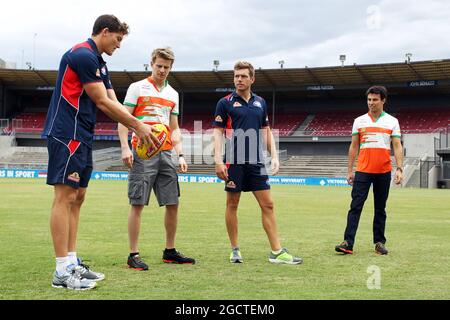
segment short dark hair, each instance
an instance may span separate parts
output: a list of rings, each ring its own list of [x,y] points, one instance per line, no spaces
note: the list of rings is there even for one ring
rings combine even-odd
[[[129,27],[125,22],[121,22],[116,16],[112,15],[105,14],[98,17],[95,22],[93,28],[92,35],[94,36],[99,34],[104,28],[108,28],[110,32],[122,33],[123,35],[127,35],[129,32]]]
[[[379,94],[381,99],[381,100],[385,100],[387,97],[387,89],[383,86],[371,86],[366,92],[366,97],[370,94]]]

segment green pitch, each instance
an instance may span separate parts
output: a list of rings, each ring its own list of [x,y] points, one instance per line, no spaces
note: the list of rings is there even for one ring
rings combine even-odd
[[[95,270],[105,273],[106,277],[93,291],[75,292],[51,287],[52,273],[55,267],[53,249],[49,228],[49,215],[54,189],[46,185],[44,180],[0,179],[0,299],[244,299],[248,300],[287,299],[450,299],[450,240],[448,231],[450,226],[450,190],[392,189],[388,203],[387,240],[388,256],[378,256],[373,252],[372,235],[373,201],[370,195],[364,209],[357,236],[354,255],[344,256],[335,253],[334,246],[342,240],[350,198],[350,187],[308,187],[272,185],[279,231],[283,246],[304,259],[303,265],[273,265],[268,262],[268,241],[262,228],[260,212],[252,195],[243,193],[239,212],[240,244],[245,264],[232,264],[228,262],[230,250],[224,222],[224,206],[225,196],[222,184],[181,184],[182,193],[176,246],[180,251],[197,259],[197,265],[166,265],[161,260],[165,237],[163,224],[164,210],[156,205],[152,193],[151,205],[143,212],[140,242],[141,255],[149,265],[149,271],[142,272],[126,269],[126,258],[128,253],[127,220],[128,209],[125,181],[91,181],[81,217],[78,241],[78,254]],[[378,289],[369,289],[367,283],[371,283],[373,267],[378,269]]]

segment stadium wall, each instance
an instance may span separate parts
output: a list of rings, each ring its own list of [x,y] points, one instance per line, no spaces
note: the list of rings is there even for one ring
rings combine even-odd
[[[434,139],[439,137],[439,133],[432,133],[428,134],[403,134],[403,144],[405,151],[405,157],[421,157],[425,155],[429,157],[434,157]]]
[[[14,136],[5,136],[7,135],[1,136],[0,134],[0,158],[3,157],[7,157],[11,155],[14,151],[14,148],[11,148],[16,145],[16,142]]]
[[[279,142],[279,150],[287,150],[287,156],[308,155],[347,155],[350,142]]]
[[[30,147],[47,147],[46,139],[42,139],[39,135],[35,135],[17,134],[16,140],[17,146]],[[120,143],[117,137],[115,140],[94,140],[93,145],[93,150],[97,150],[106,148],[115,147],[120,147]]]
[[[4,101],[4,96],[5,88],[1,83],[0,85],[0,118],[7,118],[7,114]]]

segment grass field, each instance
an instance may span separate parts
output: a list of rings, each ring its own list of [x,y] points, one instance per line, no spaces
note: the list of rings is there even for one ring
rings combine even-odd
[[[390,254],[386,256],[378,256],[373,252],[372,235],[373,202],[370,196],[364,209],[357,236],[354,255],[345,256],[334,253],[334,246],[342,240],[350,198],[350,187],[307,187],[280,185],[271,186],[278,220],[278,227],[283,246],[304,259],[303,265],[273,265],[268,262],[268,242],[261,225],[260,212],[251,194],[243,194],[239,212],[240,244],[245,263],[231,265],[228,260],[230,250],[224,222],[224,192],[221,184],[181,184],[182,193],[177,238],[177,249],[197,259],[197,265],[168,265],[160,261],[164,244],[163,209],[153,203],[144,211],[140,241],[141,255],[151,268],[146,273],[125,268],[128,251],[127,222],[128,207],[125,181],[92,181],[81,217],[78,240],[78,252],[93,269],[105,273],[106,277],[93,291],[79,292],[51,288],[51,281],[54,268],[54,254],[48,223],[53,191],[43,180],[0,179],[0,299],[146,299],[155,300],[178,299],[244,299],[248,300],[283,299],[295,300],[318,299],[450,299],[450,190],[392,189],[388,203],[387,244]],[[381,273],[380,289],[368,289],[367,280],[372,275],[366,271],[371,266],[377,266]]]

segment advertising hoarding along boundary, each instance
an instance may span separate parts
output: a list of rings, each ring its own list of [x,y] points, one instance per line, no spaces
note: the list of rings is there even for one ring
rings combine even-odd
[[[269,183],[273,185],[278,184],[302,185],[307,186],[349,186],[345,178],[314,177],[292,176],[269,176]],[[14,169],[0,169],[0,178],[46,178],[47,172],[44,170]],[[194,183],[223,183],[223,181],[214,175],[188,174],[178,174],[179,182]],[[128,180],[128,172],[115,172],[93,171],[91,178],[93,180]]]

